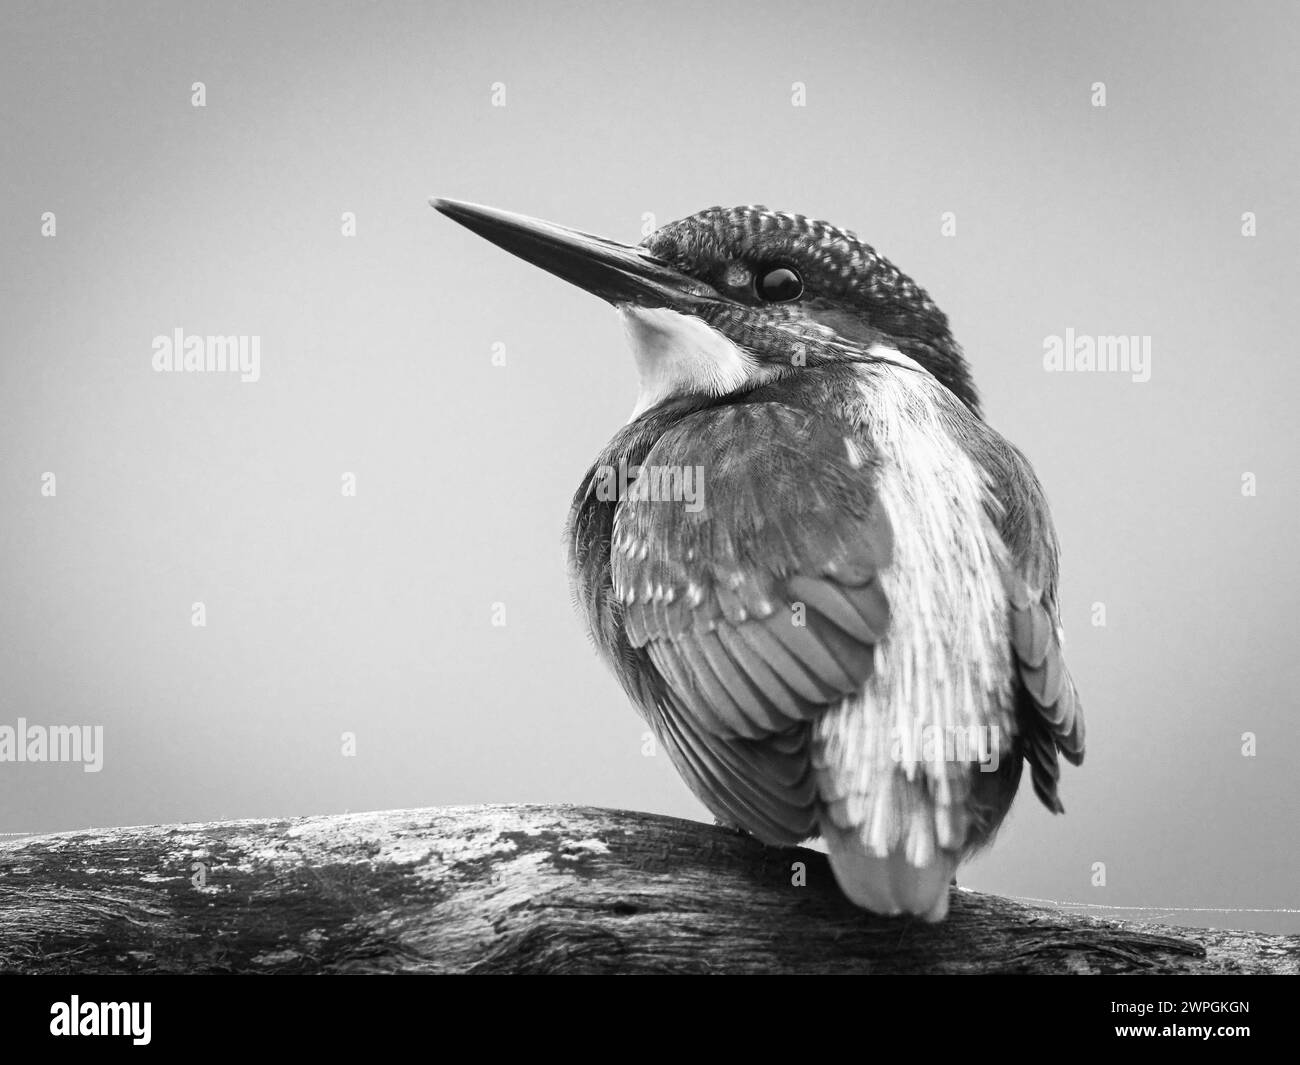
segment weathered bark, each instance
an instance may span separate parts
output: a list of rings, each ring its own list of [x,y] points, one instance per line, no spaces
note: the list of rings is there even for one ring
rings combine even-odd
[[[866,915],[841,899],[823,854],[799,848],[771,849],[726,829],[661,816],[577,807],[490,806],[71,832],[0,843],[0,972],[46,973],[665,972],[1075,973],[1102,972],[1276,973],[1300,971],[1300,938],[1235,931],[1169,930],[1077,916],[956,889],[948,921],[938,926]],[[807,886],[795,886],[795,862],[805,864]]]

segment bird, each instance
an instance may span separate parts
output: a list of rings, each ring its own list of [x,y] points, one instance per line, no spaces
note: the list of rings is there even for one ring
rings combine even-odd
[[[959,864],[990,843],[1010,808],[1027,762],[1034,792],[1050,811],[1061,813],[1059,757],[1080,766],[1086,736],[1081,701],[1064,659],[1057,536],[1044,491],[1028,459],[986,422],[967,360],[944,314],[922,288],[852,232],[808,217],[755,205],[709,208],[657,228],[636,246],[468,201],[432,199],[434,209],[506,251],[603,299],[618,312],[636,365],[639,390],[630,416],[586,471],[574,496],[565,535],[573,597],[594,644],[690,789],[718,821],[777,847],[822,840],[839,890],[854,904],[877,915],[943,921]],[[680,489],[699,474],[692,500]]]

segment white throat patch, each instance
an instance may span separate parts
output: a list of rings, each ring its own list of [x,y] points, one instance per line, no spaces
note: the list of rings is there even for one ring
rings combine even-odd
[[[618,308],[637,366],[640,384],[637,400],[630,421],[671,396],[688,394],[723,395],[764,379],[771,375],[763,366],[700,318],[663,308],[650,309],[623,304]]]

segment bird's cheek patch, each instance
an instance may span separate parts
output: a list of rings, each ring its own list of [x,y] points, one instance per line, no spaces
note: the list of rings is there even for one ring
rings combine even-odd
[[[882,337],[882,333],[860,318],[857,314],[838,308],[809,306],[804,310],[807,319],[832,331],[839,337],[863,348],[869,347]]]

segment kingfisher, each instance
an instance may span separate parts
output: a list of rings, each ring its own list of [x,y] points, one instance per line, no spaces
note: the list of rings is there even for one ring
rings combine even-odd
[[[817,220],[760,206],[712,207],[659,228],[634,247],[515,213],[437,198],[435,209],[501,248],[609,302],[622,320],[640,382],[632,413],[584,475],[573,500],[565,535],[574,600],[596,646],[690,788],[718,820],[776,846],[822,839],[839,889],[855,904],[877,914],[943,920],[958,865],[992,840],[1018,790],[1025,762],[1039,800],[1060,813],[1058,755],[1079,766],[1085,749],[1082,706],[1064,660],[1058,597],[1058,541],[1044,492],[1027,458],[986,423],[968,365],[944,315],[923,289],[853,233]]]

